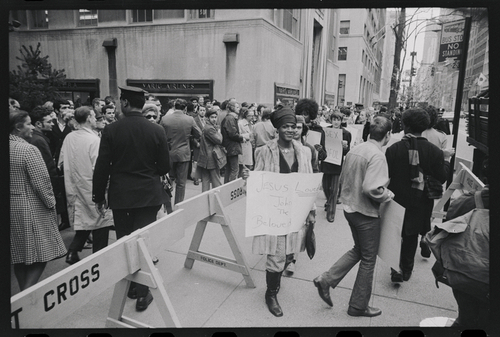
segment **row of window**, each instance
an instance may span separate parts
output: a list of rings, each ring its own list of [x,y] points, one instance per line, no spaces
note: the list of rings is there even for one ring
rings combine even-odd
[[[52,11],[46,10],[16,10],[12,11],[12,19],[20,22],[23,27],[30,29],[48,29],[50,23],[58,23],[63,20],[69,21],[73,21],[72,14],[76,15],[77,27],[88,27],[97,26],[101,23],[123,21],[127,21],[127,10],[112,10],[80,9],[77,11],[66,11],[70,16],[60,14],[60,10],[58,14],[50,15]],[[141,9],[137,10],[130,10],[130,23],[154,22],[154,20],[169,19],[181,19],[185,17],[186,13],[185,9],[173,10],[164,10]],[[188,10],[188,15],[190,19],[200,19],[213,18],[214,14],[214,10],[208,9],[195,9],[193,10]]]
[[[76,27],[97,27],[100,23],[119,22],[142,23],[155,22],[155,20],[184,19],[187,13],[189,19],[213,19],[216,12],[212,9],[196,9],[186,10],[182,9],[164,10],[150,9],[124,10],[118,9],[113,10],[79,9],[78,11],[38,10],[17,10],[11,11],[12,19],[20,22],[23,29],[41,29],[58,28],[76,23]],[[300,9],[278,9],[276,13],[275,21],[277,26],[292,34],[295,38],[299,39],[300,27]]]

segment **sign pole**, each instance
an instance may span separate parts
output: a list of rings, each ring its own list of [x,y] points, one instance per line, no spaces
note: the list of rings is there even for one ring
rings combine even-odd
[[[460,118],[461,105],[462,101],[465,76],[467,61],[468,48],[470,35],[471,21],[471,17],[466,17],[465,22],[463,40],[463,49],[461,57],[457,57],[460,61],[459,66],[459,74],[455,104],[455,109],[454,113],[452,135],[453,133],[453,142],[452,147],[456,149],[457,143]],[[450,165],[450,169],[447,181],[447,187],[449,187],[453,180],[454,169],[455,161],[455,155],[451,157]],[[447,210],[449,205],[449,200],[443,209]]]

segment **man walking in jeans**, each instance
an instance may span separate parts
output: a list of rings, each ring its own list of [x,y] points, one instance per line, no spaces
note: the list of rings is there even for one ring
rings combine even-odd
[[[344,206],[344,213],[352,232],[354,243],[354,247],[340,258],[330,269],[314,279],[314,284],[318,289],[319,295],[328,305],[333,306],[329,292],[330,287],[334,288],[357,263],[361,261],[349,303],[348,314],[352,316],[361,316],[372,317],[382,314],[380,309],[369,307],[368,304],[371,296],[373,276],[379,245],[380,233],[380,224],[379,209],[380,203],[386,202],[392,199],[394,195],[387,187],[389,183],[388,166],[382,149],[389,141],[391,134],[391,123],[386,117],[376,117],[370,125],[370,137],[368,141],[355,147],[347,154],[340,178],[342,188],[340,199]]]

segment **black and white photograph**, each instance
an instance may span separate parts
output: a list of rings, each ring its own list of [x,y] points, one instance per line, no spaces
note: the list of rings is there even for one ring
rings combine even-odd
[[[152,328],[167,332],[179,328],[241,329],[262,328],[270,335],[283,331],[318,328],[326,334],[357,330],[367,337],[372,329],[437,331],[444,336],[474,331],[491,336],[498,312],[490,292],[490,184],[496,173],[490,166],[489,101],[491,8],[470,3],[469,7],[398,7],[346,7],[324,2],[324,8],[221,8],[206,3],[207,9],[166,7],[160,0],[157,7],[112,6],[88,2],[88,8],[55,6],[44,2],[9,8],[7,41],[9,120],[8,165],[10,240],[10,334],[23,337],[27,331],[108,332],[118,329]]]

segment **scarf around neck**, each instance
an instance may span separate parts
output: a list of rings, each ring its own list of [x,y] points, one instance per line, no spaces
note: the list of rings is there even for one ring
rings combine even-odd
[[[402,139],[405,143],[408,149],[409,156],[410,172],[410,178],[412,182],[412,186],[411,184],[412,191],[417,198],[421,197],[425,186],[424,179],[423,171],[420,167],[419,162],[418,144],[417,137],[411,134],[406,134]]]

